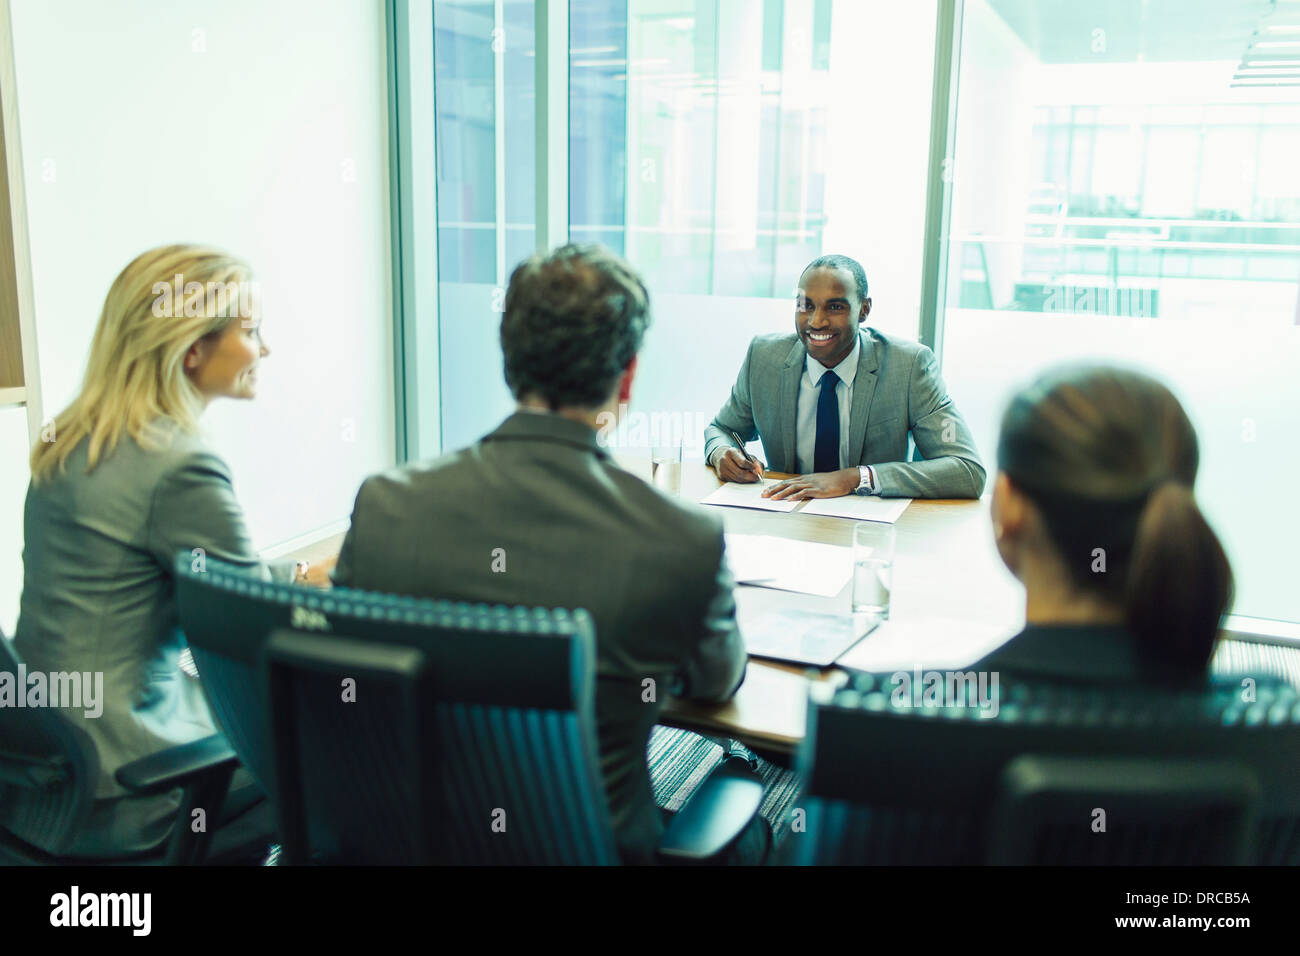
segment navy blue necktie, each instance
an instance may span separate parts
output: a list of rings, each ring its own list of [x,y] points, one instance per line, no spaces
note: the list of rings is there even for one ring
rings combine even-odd
[[[840,447],[838,402],[836,396],[836,387],[840,380],[834,372],[828,370],[823,375],[819,384],[821,391],[818,402],[813,472],[818,473],[839,471],[839,451]]]

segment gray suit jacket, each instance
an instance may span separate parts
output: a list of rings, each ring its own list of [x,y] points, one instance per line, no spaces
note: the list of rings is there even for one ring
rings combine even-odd
[[[520,412],[471,447],[426,463],[402,466],[368,479],[361,488],[333,578],[338,585],[452,600],[589,610],[596,627],[596,718],[603,777],[619,848],[626,862],[649,862],[663,826],[654,802],[646,764],[648,737],[671,685],[682,695],[707,700],[727,700],[744,677],[746,653],[736,626],[731,574],[723,561],[722,523],[714,514],[662,494],[640,478],[615,466],[590,427],[555,415]],[[642,702],[642,681],[646,677],[657,681],[657,702]],[[493,571],[494,549],[503,549],[505,571]]]
[[[882,497],[955,498],[979,497],[983,491],[986,475],[969,429],[949,397],[930,348],[866,327],[859,329],[860,357],[854,382],[849,426],[851,461],[874,468]],[[796,333],[761,335],[753,339],[730,397],[705,432],[707,461],[719,447],[732,444],[719,426],[733,429],[744,441],[761,440],[769,471],[792,473],[797,472],[796,443],[797,400],[807,352]],[[914,440],[918,460],[908,462],[908,432]]]
[[[196,437],[176,431],[167,449],[147,452],[128,436],[87,475],[87,441],[74,450],[61,474],[29,489],[25,503],[24,583],[14,645],[29,671],[103,673],[102,715],[88,718],[80,708],[64,709],[63,714],[87,732],[99,755],[100,774],[91,822],[68,853],[111,856],[150,850],[166,838],[178,808],[180,792],[149,798],[128,797],[113,775],[125,763],[215,733],[199,683],[179,670],[178,657],[185,644],[177,625],[172,568],[177,551],[202,548],[208,556],[255,567],[257,563],[226,465]],[[16,834],[40,846],[40,834]]]

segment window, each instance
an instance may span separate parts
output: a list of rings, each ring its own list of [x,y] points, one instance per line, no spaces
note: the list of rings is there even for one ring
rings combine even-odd
[[[961,44],[948,277],[943,295],[945,376],[987,456],[994,452],[998,417],[1010,386],[1056,360],[1094,358],[1142,367],[1175,388],[1199,431],[1202,463],[1197,496],[1229,551],[1238,579],[1236,614],[1300,622],[1300,599],[1287,549],[1300,532],[1300,513],[1267,492],[1300,468],[1295,436],[1300,434],[1300,179],[1300,95],[1296,83],[1234,85],[1270,4],[1192,0],[1177,5],[1133,4],[1128,19],[1117,16],[1124,4],[1093,12],[1065,0],[966,0]]]

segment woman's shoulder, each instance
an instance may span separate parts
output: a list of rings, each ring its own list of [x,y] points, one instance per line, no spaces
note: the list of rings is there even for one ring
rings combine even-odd
[[[191,432],[163,419],[151,424],[138,436],[124,434],[111,451],[103,453],[93,468],[88,468],[89,438],[83,439],[69,456],[59,478],[59,482],[74,485],[87,484],[99,489],[116,484],[124,484],[140,488],[152,488],[176,475],[194,472],[210,473],[229,480],[229,471],[224,461],[201,433]]]
[[[227,468],[224,461],[201,431],[188,430],[169,420],[161,419],[149,425],[139,436],[125,437],[120,446],[126,457],[143,464],[162,475],[193,466],[214,467],[226,472]]]

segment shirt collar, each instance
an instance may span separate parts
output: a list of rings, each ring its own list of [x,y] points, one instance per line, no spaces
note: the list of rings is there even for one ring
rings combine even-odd
[[[852,386],[858,366],[861,349],[861,335],[856,335],[853,349],[839,364],[832,369],[828,369],[810,355],[806,355],[805,364],[806,373],[810,376],[813,385],[818,386],[824,373],[828,371],[834,371],[839,379],[848,386]]]

